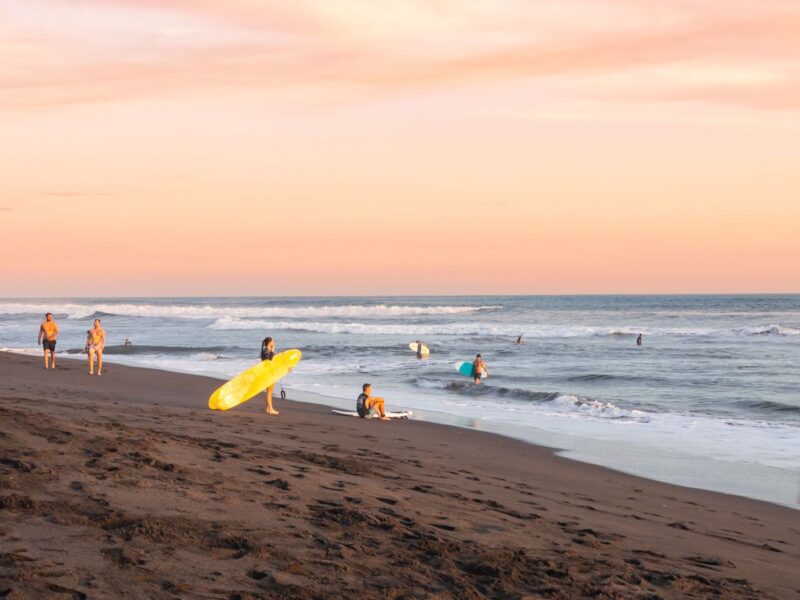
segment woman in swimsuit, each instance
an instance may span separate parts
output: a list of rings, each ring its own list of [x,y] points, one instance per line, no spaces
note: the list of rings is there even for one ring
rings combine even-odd
[[[87,340],[88,344],[89,364],[89,374],[93,375],[95,355],[97,358],[97,363],[98,367],[97,372],[98,377],[102,375],[102,355],[106,339],[104,330],[100,324],[100,319],[95,319],[93,329],[89,330]]]
[[[267,337],[262,341],[261,356],[261,361],[272,360],[274,356],[275,344],[272,337]],[[274,384],[266,388],[266,412],[271,415],[277,415],[280,413],[273,408],[272,400],[272,396],[274,388]]]

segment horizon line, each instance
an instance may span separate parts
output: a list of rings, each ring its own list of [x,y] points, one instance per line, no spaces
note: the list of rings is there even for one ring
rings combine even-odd
[[[293,295],[261,295],[253,294],[231,295],[175,295],[79,296],[0,296],[0,301],[18,300],[110,300],[133,299],[178,299],[182,298],[227,299],[245,298],[250,299],[268,298],[285,299],[307,298],[311,299],[334,298],[485,298],[489,297],[502,298],[570,297],[644,297],[651,296],[674,297],[697,297],[778,296],[800,296],[800,291],[782,291],[780,292],[657,292],[615,293],[561,293],[515,294],[504,293],[496,294],[380,294],[376,295],[354,294],[333,294],[311,295],[307,294]]]

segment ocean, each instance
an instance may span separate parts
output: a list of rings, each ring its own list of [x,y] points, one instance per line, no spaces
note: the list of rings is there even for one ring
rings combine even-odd
[[[389,410],[412,409],[418,418],[489,431],[556,448],[565,456],[658,480],[741,495],[800,508],[800,295],[747,295],[739,296],[648,296],[420,297],[13,299],[0,299],[0,349],[39,355],[35,337],[45,311],[53,312],[61,330],[57,354],[80,358],[86,332],[94,318],[101,318],[108,335],[105,361],[227,378],[257,362],[262,338],[274,336],[278,351],[295,347],[303,350],[303,360],[283,384],[289,398],[313,400],[336,407],[353,407],[362,383],[372,382],[375,394],[386,397]],[[456,362],[473,359],[480,352],[491,375],[477,386],[456,371]],[[419,339],[431,348],[430,358],[418,360],[407,344]],[[204,407],[208,398],[198,398],[198,407]],[[642,333],[643,346],[634,343]]]

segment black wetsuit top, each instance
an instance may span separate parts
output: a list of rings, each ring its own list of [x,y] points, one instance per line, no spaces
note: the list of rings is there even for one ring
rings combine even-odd
[[[268,351],[266,347],[262,347],[260,355],[262,361],[268,360],[272,360],[274,356],[274,352],[270,351]]]
[[[361,393],[357,399],[356,410],[360,418],[365,418],[369,414],[369,410],[366,406],[366,402],[368,397],[365,393]]]

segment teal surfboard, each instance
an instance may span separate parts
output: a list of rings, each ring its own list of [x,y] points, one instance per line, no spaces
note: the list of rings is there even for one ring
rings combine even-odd
[[[472,362],[464,361],[458,361],[455,366],[457,371],[463,375],[472,378],[473,376],[473,366]],[[481,378],[486,378],[486,372],[482,370],[481,374]]]

